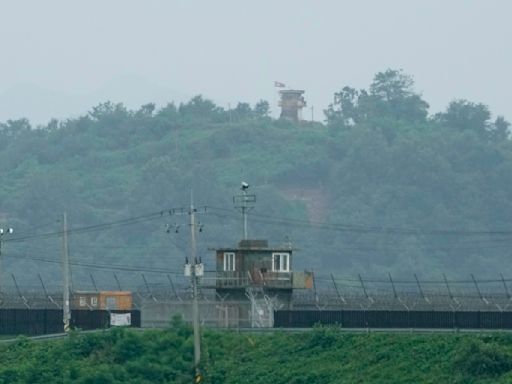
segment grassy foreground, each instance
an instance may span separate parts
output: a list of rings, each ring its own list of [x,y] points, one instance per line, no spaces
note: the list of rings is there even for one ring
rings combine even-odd
[[[458,383],[512,383],[512,336],[507,334],[442,334],[430,335],[408,334],[346,334],[334,328],[319,328],[306,333],[239,334],[232,332],[206,331],[203,336],[203,369],[205,383]],[[69,339],[44,342],[34,342],[22,337],[14,343],[0,345],[0,383],[188,383],[192,382],[192,338],[190,328],[177,324],[168,329],[137,332],[125,328],[94,334],[72,334]]]

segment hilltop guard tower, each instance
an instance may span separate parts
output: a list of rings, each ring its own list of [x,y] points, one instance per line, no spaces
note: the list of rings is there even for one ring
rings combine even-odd
[[[294,122],[299,122],[302,118],[301,114],[302,108],[306,106],[306,103],[303,96],[305,92],[304,90],[290,90],[279,90],[280,96],[279,106],[281,107],[281,111],[280,118],[290,120]]]

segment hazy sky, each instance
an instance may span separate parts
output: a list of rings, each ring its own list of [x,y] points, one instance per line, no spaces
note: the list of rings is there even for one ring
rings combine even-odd
[[[0,0],[0,121],[25,116],[40,124],[53,116],[62,118],[84,113],[93,105],[108,99],[125,103],[132,108],[146,102],[181,101],[200,93],[225,107],[240,101],[256,102],[261,99],[269,100],[275,113],[277,97],[273,82],[278,80],[292,87],[306,90],[305,98],[315,109],[315,119],[323,120],[322,110],[330,103],[334,92],[346,85],[367,88],[376,72],[390,68],[403,70],[414,77],[417,89],[431,105],[431,112],[441,111],[454,97],[489,104],[494,115],[501,114],[512,121],[510,96],[512,61],[512,2],[507,0],[420,0],[328,1],[275,0],[241,1],[104,0],[72,1],[68,0],[14,1]]]

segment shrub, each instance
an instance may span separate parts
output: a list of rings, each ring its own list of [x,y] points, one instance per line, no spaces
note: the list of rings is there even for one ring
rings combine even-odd
[[[310,348],[318,347],[323,349],[332,347],[337,343],[338,337],[337,327],[333,326],[317,326],[317,324],[312,332],[310,332],[309,339],[307,345]]]
[[[495,344],[486,344],[479,340],[471,340],[463,343],[461,347],[457,350],[454,364],[458,370],[465,374],[473,376],[498,376],[504,374],[512,369],[512,356]]]

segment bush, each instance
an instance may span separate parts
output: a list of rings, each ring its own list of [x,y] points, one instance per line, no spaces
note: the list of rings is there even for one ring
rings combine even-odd
[[[463,343],[461,347],[457,350],[454,363],[457,369],[462,373],[473,376],[498,376],[504,374],[512,369],[512,356],[498,346],[493,344],[487,344],[479,340],[471,340]]]
[[[327,326],[315,325],[314,329],[309,335],[309,339],[307,345],[309,348],[313,348],[317,347],[322,349],[327,348],[333,347],[336,343],[338,339],[337,327],[333,326]]]
[[[141,336],[131,332],[129,333],[127,332],[122,339],[119,340],[114,347],[113,350],[114,361],[118,363],[124,363],[130,360],[134,359],[139,358],[144,354],[145,350],[145,346]]]

